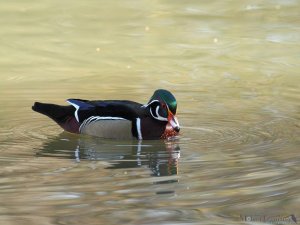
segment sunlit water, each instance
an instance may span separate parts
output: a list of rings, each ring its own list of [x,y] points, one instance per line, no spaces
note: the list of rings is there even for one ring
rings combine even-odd
[[[299,22],[300,2],[295,0],[241,1],[59,1],[17,1],[0,2],[0,80],[0,224],[241,224],[250,216],[295,216],[300,221],[300,159],[299,155],[300,137],[300,29]],[[106,140],[65,133],[49,119],[30,110],[34,101],[50,102],[61,104],[68,98],[99,99],[128,99],[146,103],[156,88],[164,88],[173,92],[178,101],[178,115],[182,128],[180,138],[172,141],[128,141]]]

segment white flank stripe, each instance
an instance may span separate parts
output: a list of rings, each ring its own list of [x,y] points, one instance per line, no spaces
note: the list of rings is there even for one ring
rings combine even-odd
[[[140,140],[142,140],[141,126],[141,122],[140,118],[136,118],[136,124],[138,136],[139,141]]]
[[[157,117],[156,118],[161,121],[168,121],[168,119],[161,116],[160,116],[158,111],[159,111],[160,106],[157,106],[156,111]]]
[[[109,117],[95,116],[91,116],[93,117],[89,117],[88,119],[93,118],[91,119],[104,120],[126,120],[124,118],[120,117]]]
[[[67,101],[68,103],[75,107],[76,111],[75,112],[75,117],[78,122],[79,122],[78,114],[79,106],[75,104],[70,102],[71,101]]]

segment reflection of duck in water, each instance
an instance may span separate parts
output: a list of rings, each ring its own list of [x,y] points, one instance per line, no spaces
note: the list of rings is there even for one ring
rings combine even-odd
[[[151,169],[153,176],[167,176],[174,175],[178,174],[178,162],[180,155],[180,150],[179,146],[173,143],[165,143],[151,142],[149,143],[139,143],[131,145],[125,145],[122,147],[131,147],[131,154],[125,155],[121,160],[117,160],[108,168],[112,169],[121,168],[133,168],[138,167],[147,166]]]
[[[65,130],[72,133],[81,133],[106,138],[127,139],[136,138],[140,140],[145,139],[163,139],[177,135],[180,129],[176,116],[177,104],[175,97],[169,91],[160,89],[155,91],[147,104],[143,105],[137,102],[121,100],[110,100],[92,101],[76,99],[72,99],[66,100],[71,106],[63,106],[36,102],[32,108],[33,110],[48,116],[56,122]]]
[[[151,169],[153,176],[165,176],[176,175],[178,172],[178,162],[180,155],[180,149],[178,144],[174,142],[165,142],[160,140],[154,141],[142,141],[124,140],[116,141],[105,139],[99,139],[84,137],[78,138],[78,137],[64,132],[61,135],[45,144],[40,152],[37,153],[38,156],[72,158],[79,162],[82,160],[98,160],[105,161],[109,163],[108,169],[136,168],[141,167],[148,167]]]

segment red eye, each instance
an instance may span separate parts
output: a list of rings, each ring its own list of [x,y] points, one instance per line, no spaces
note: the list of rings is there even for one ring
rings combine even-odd
[[[162,104],[162,106],[164,109],[167,108],[166,104]]]

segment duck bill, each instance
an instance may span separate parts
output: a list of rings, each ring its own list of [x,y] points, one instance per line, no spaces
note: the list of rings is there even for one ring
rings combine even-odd
[[[169,111],[168,122],[175,131],[178,132],[180,131],[180,128],[178,120],[176,116],[174,115]]]

